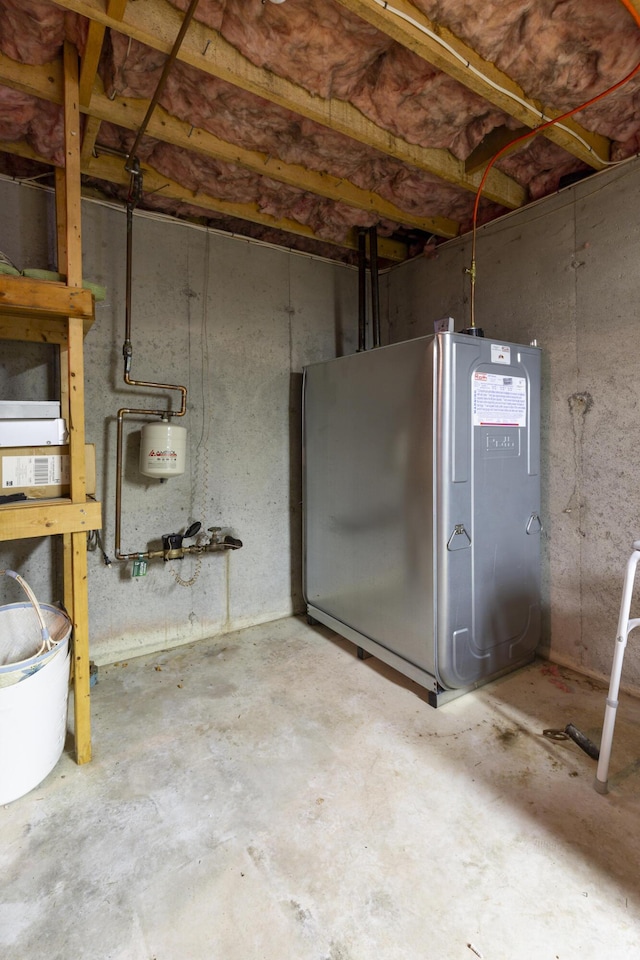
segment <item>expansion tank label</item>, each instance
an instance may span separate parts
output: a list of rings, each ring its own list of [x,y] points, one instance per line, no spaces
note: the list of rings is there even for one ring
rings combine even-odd
[[[473,421],[474,426],[490,426],[494,425],[526,427],[527,407],[526,378],[506,376],[488,373],[474,372],[472,387]]]

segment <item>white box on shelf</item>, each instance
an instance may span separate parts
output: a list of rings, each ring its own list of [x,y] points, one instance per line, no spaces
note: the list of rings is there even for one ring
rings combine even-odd
[[[59,401],[33,401],[11,400],[0,400],[0,420],[43,419],[53,419],[60,418],[61,414],[61,405]]]
[[[27,419],[11,420],[0,419],[0,447],[63,445],[68,441],[68,435],[65,420],[60,418],[52,419]]]

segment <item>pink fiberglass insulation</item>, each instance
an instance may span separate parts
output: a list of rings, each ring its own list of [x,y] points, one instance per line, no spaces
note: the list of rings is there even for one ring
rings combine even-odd
[[[462,160],[497,126],[520,127],[520,123],[331,0],[293,0],[285,4],[222,0],[199,0],[196,18],[216,30],[250,62],[297,84],[316,96],[347,100],[380,127],[409,142],[428,148],[446,149]],[[640,59],[640,33],[619,0],[413,0],[416,7],[447,28],[520,84],[526,94],[561,111],[578,105],[626,75]],[[176,61],[160,102],[165,111],[226,141],[283,161],[348,180],[412,213],[426,217],[447,216],[468,227],[474,195],[232,85]],[[397,231],[397,225],[376,216],[275,181],[248,170],[145,138],[139,155],[171,180],[226,202],[250,204],[276,219],[291,218],[333,241],[344,237],[351,227],[377,222],[382,234]],[[89,20],[42,0],[0,0],[0,51],[14,60],[36,65],[58,58],[65,38],[84,48]],[[60,107],[6,88],[0,88],[0,140],[24,140],[53,164],[64,162]],[[154,91],[166,56],[121,34],[108,31],[101,69],[107,94],[149,99]],[[556,189],[562,175],[583,169],[583,163],[540,136],[499,161],[499,167],[539,197]],[[640,79],[575,118],[585,126],[611,138],[613,159],[629,156],[640,148]],[[97,142],[130,145],[134,134],[101,124]],[[479,222],[495,218],[504,208],[482,200]],[[149,203],[185,211],[190,204],[173,204],[157,194]],[[171,0],[183,12],[189,0]]]
[[[526,94],[563,111],[580,105],[626,76],[640,60],[640,31],[634,28],[631,16],[619,0],[487,0],[479,5],[473,0],[414,0],[415,5],[431,18],[449,28],[482,56],[520,84]],[[626,141],[633,135],[623,118],[632,114],[624,105],[638,97],[640,78],[635,78],[627,87],[575,116],[578,122],[613,139]],[[640,127],[640,115],[635,111],[635,129]]]
[[[0,140],[10,141],[21,139],[27,135],[30,125],[37,113],[38,100],[29,95],[7,87],[0,87]]]
[[[251,62],[293,81],[319,97],[349,100],[371,120],[410,142],[425,146],[450,148],[456,156],[465,157],[491,129],[508,121],[506,117],[463,86],[429,65],[382,33],[330,0],[319,4],[311,0],[299,0],[289,5],[258,4],[248,5],[242,0],[229,0],[225,3],[199,5],[196,17],[216,29]],[[176,6],[186,8],[186,0],[174,1]]]
[[[0,50],[8,56],[17,61],[36,65],[49,62],[56,57],[65,38],[65,12],[44,0],[3,0],[0,18]]]
[[[223,3],[212,0],[200,0],[196,13],[198,19],[215,29],[253,63],[293,80],[314,94],[327,98],[349,99],[361,82],[366,71],[392,44],[391,40],[331,0],[296,0],[290,4],[248,3],[244,0],[227,0]],[[174,5],[184,10],[188,5],[188,0],[174,0]]]
[[[582,161],[568,154],[558,146],[540,135],[526,142],[520,150],[500,159],[497,164],[499,168],[519,182],[527,185],[532,199],[536,199],[550,194],[558,189],[562,177],[568,174],[590,170]]]
[[[295,4],[246,4],[244,0],[200,2],[196,16],[219,31],[252,62],[297,83],[316,94],[350,100],[377,123],[414,143],[451,148],[457,157],[465,157],[495,125],[519,125],[467,89],[439,72],[335,3],[297,0]],[[640,60],[640,33],[632,28],[630,15],[618,0],[493,0],[480,4],[472,0],[415,0],[415,6],[443,25],[520,84],[527,95],[562,110],[573,108],[623,78]],[[627,142],[635,132],[618,126],[617,118],[640,85],[640,79],[608,101],[599,102],[578,118],[589,129],[599,129],[605,119],[610,121],[604,135]],[[185,10],[188,0],[173,0],[175,5]],[[337,32],[345,44],[336,42]]]
[[[385,57],[371,70],[366,82],[353,96],[353,102],[368,117],[381,126],[385,126],[407,141],[427,147],[447,148],[459,158],[465,159],[491,129],[510,123],[509,117],[407,49],[395,43]]]
[[[469,217],[473,204],[473,195],[383,154],[214,77],[204,75],[188,65],[176,62],[160,102],[170,114],[205,129],[224,140],[293,163],[350,180],[362,188],[376,192],[401,208],[426,216]],[[147,47],[113,32],[109,54],[105,62],[105,87],[108,94],[147,97],[153,94],[164,58]],[[411,190],[403,189],[395,193],[395,185],[407,181],[407,172],[411,180]],[[181,152],[185,166],[191,162],[191,155]],[[283,194],[283,210],[288,208],[285,188],[281,187]],[[359,222],[355,211],[353,225]],[[214,186],[212,195],[219,196]]]
[[[83,53],[88,27],[87,19],[67,12],[44,0],[2,0],[0,7],[0,51],[17,61],[34,65],[46,64],[56,58],[65,39],[70,40]]]
[[[378,219],[369,212],[357,210],[260,176],[233,165],[209,160],[195,154],[186,155],[179,148],[146,138],[140,151],[140,159],[148,163],[161,174],[194,192],[193,204],[197,206],[197,192],[202,193],[228,203],[253,204],[259,212],[278,219],[285,217],[312,228],[321,239],[340,241],[352,226],[372,226]],[[105,124],[101,142],[127,149],[131,144],[133,133],[121,137],[114,126]]]
[[[0,141],[25,140],[28,145],[52,163],[58,165],[64,165],[64,144],[61,106],[47,103],[39,99],[4,86],[0,86]]]

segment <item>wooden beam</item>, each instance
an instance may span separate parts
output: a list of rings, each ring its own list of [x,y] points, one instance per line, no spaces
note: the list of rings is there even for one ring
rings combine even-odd
[[[515,150],[517,143],[513,143],[522,135],[528,132],[528,128],[520,128],[516,130],[512,130],[505,126],[492,129],[465,160],[465,167],[469,173],[484,169],[487,163],[500,151],[512,143]],[[502,157],[507,155],[512,151],[505,149]]]
[[[67,269],[67,230],[66,207],[66,178],[64,169],[55,168],[55,205],[56,215],[57,267],[59,274],[66,275]],[[62,418],[68,423],[69,417],[69,379],[66,373],[68,362],[68,325],[64,326],[65,341],[60,344],[58,356],[61,411]],[[65,540],[63,546],[65,605],[67,610],[73,610],[72,582],[70,562],[70,541]],[[64,534],[65,538],[71,535]]]
[[[422,216],[399,207],[376,193],[362,189],[349,181],[295,164],[289,164],[263,153],[247,149],[224,141],[207,131],[175,118],[158,105],[149,122],[147,132],[151,137],[209,158],[240,166],[253,172],[308,192],[370,212],[401,225],[448,238],[458,236],[459,224],[450,218]],[[95,143],[95,136],[89,135],[88,126],[96,132],[100,122],[105,121],[130,130],[138,130],[146,112],[147,102],[132,98],[116,97],[112,100],[106,96],[99,77],[95,84],[90,108],[83,108],[88,116],[81,154],[83,166],[89,162]],[[51,82],[48,71],[32,72],[28,66],[11,67],[0,53],[0,82],[4,80],[12,86],[16,80],[23,91],[30,82],[30,94],[55,101],[57,84]],[[10,76],[10,81],[4,76],[5,70]]]
[[[79,84],[80,105],[85,107],[89,106],[94,82],[96,77],[106,29],[104,25],[93,19],[89,24],[88,33],[81,65]],[[125,10],[128,0],[107,0],[107,14],[117,20],[121,20]]]
[[[75,503],[84,502],[86,498],[85,435],[85,412],[83,342],[84,332],[81,318],[69,318],[67,347],[61,348],[61,364],[63,356],[67,363],[67,369],[60,372],[62,377],[66,377],[68,382],[68,414],[70,485],[70,498]]]
[[[361,188],[347,180],[309,169],[297,164],[289,164],[268,155],[226,142],[205,130],[179,120],[157,106],[146,129],[149,136],[212,159],[239,166],[261,176],[265,176],[301,190],[372,213],[400,224],[451,239],[459,234],[459,225],[450,218],[422,216],[405,210],[376,193]],[[95,117],[134,130],[138,128],[146,112],[146,102],[116,97],[112,102],[105,94],[93,93],[92,110]]]
[[[325,99],[315,96],[296,84],[254,65],[215,31],[193,19],[178,55],[178,60],[303,116],[372,148],[474,193],[478,188],[480,175],[466,175],[463,163],[446,150],[421,147],[407,142],[375,124],[350,103],[336,99]],[[169,53],[184,15],[165,0],[147,0],[143,3],[130,3],[121,22],[106,14],[99,0],[55,0],[56,5],[96,21],[164,53]],[[492,168],[483,195],[508,208],[516,208],[526,203],[526,190],[515,180]]]
[[[2,510],[2,527],[0,539],[5,540],[38,537],[47,535],[80,532],[86,538],[86,533],[102,527],[101,504],[90,499],[83,504],[57,499],[48,501],[40,500],[13,504],[9,510],[5,505]]]
[[[444,40],[456,53],[446,49],[436,40],[423,33],[418,27],[381,6],[374,0],[337,0],[338,3],[462,84],[530,129],[541,124],[540,112],[553,119],[563,112],[546,106],[526,95],[522,88],[493,64],[485,60],[446,28],[430,20],[426,15],[407,0],[393,0],[392,6]],[[570,118],[563,121],[563,125],[576,134],[579,139],[557,126],[548,127],[541,133],[548,139],[596,169],[602,169],[609,158],[610,142],[607,138],[590,132]],[[514,100],[504,90],[522,99],[530,108]],[[493,83],[504,89],[499,91]]]
[[[3,313],[10,312],[16,316],[31,317],[35,319],[58,319],[72,317],[77,317],[83,320],[91,321],[93,317],[93,302],[91,293],[87,290],[79,289],[70,289],[63,284],[54,282],[48,283],[23,277],[0,276],[0,309]]]
[[[89,106],[91,95],[101,53],[106,28],[101,24],[95,21],[90,21],[80,73],[79,88],[80,105],[84,107]]]
[[[61,330],[59,322],[54,320],[48,321],[32,321],[26,316],[16,313],[1,313],[0,318],[0,339],[5,340],[27,341],[57,345],[67,342],[66,333]]]
[[[101,124],[101,120],[93,116],[86,116],[83,134],[81,152],[81,163],[86,163],[93,152]]]
[[[77,49],[68,41],[64,42],[64,70],[63,93],[65,169],[65,213],[66,235],[65,245],[66,263],[65,275],[68,286],[82,287],[81,204],[80,173],[80,124],[78,82],[78,62]]]
[[[320,243],[326,243],[348,249],[358,250],[357,232],[353,230],[341,241],[328,240],[316,235],[312,229],[289,219],[277,219],[261,212],[255,204],[240,204],[221,201],[199,192],[189,190],[170,180],[143,163],[145,189],[151,192],[162,190],[163,196],[199,207],[204,211],[211,211],[221,215],[239,218],[312,239]],[[124,161],[111,157],[92,157],[81,172],[93,177],[124,186],[129,185],[129,176],[124,170]],[[402,242],[380,237],[378,241],[380,258],[400,262],[408,258],[408,247]],[[2,142],[0,150],[50,165],[51,161],[39,155],[24,141]]]
[[[234,203],[217,199],[198,191],[193,191],[166,177],[143,162],[142,165],[145,192],[157,192],[168,198],[218,214],[252,222],[285,232],[341,247],[354,250],[358,248],[357,231],[352,229],[342,241],[331,240],[318,236],[310,227],[288,218],[277,218],[262,212],[256,203]],[[104,156],[91,159],[85,172],[91,176],[124,186],[129,184],[129,175],[125,171],[123,161],[113,157]],[[379,257],[395,261],[403,261],[408,255],[406,245],[379,237]]]
[[[66,275],[67,267],[66,226],[66,202],[65,173],[64,168],[55,168],[54,174],[55,184],[56,237],[56,262],[58,274]]]
[[[88,598],[87,538],[85,533],[73,532],[70,538],[65,537],[65,549],[71,553],[68,562],[75,587],[73,601],[73,640],[72,644],[73,658],[74,720],[74,741],[76,761],[79,765],[89,762],[92,756],[91,738],[90,691],[90,669],[88,625],[89,621]],[[70,464],[74,460],[70,456]]]

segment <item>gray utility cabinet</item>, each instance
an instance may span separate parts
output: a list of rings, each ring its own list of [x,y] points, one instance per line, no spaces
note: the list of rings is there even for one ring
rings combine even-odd
[[[540,634],[540,349],[445,332],[309,366],[304,371],[304,588],[308,614],[385,662],[425,687],[434,707],[532,659]]]

